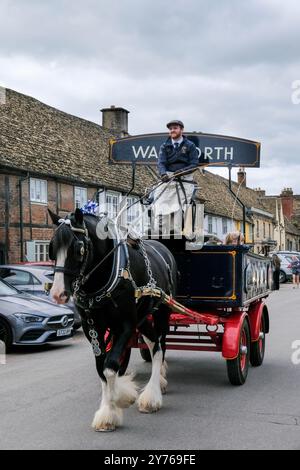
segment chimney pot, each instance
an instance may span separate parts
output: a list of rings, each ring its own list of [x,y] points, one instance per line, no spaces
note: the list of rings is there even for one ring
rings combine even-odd
[[[244,168],[240,168],[237,174],[237,180],[238,184],[244,187],[246,187],[246,173]]]

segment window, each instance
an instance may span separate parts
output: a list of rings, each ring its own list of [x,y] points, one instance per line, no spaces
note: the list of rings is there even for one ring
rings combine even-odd
[[[47,242],[36,242],[35,245],[35,261],[48,261],[49,259],[49,243]]]
[[[40,203],[47,203],[47,181],[33,178],[30,178],[30,200],[31,202]]]
[[[75,197],[75,208],[82,208],[87,202],[87,188],[77,187],[76,186],[74,191]]]
[[[19,286],[32,285],[33,283],[32,276],[29,272],[25,271],[10,269],[4,268],[0,270],[0,274],[1,278],[8,282],[10,284],[14,286]]]
[[[260,237],[260,231],[259,222],[257,219],[256,225],[257,223],[256,228],[256,236],[259,237]]]
[[[208,233],[213,233],[213,220],[212,216],[208,216]]]
[[[49,261],[49,241],[45,241],[43,240],[41,241],[30,241],[26,242],[26,260],[29,262],[38,262]]]
[[[266,236],[266,224],[267,223],[263,222],[263,237],[265,240]]]
[[[248,238],[247,235],[247,229],[246,232],[246,238],[245,242],[248,243],[252,243],[253,239],[253,226],[250,222],[248,225],[247,223],[248,231]]]
[[[108,215],[108,217],[113,219],[117,216],[119,208],[120,195],[121,194],[108,191],[106,194],[106,203]]]
[[[128,197],[127,200],[127,208],[128,206],[127,213],[127,223],[129,224],[133,222],[138,218],[139,214],[139,203],[134,204],[138,199],[135,197]]]
[[[222,218],[222,234],[224,235],[228,233],[228,220],[226,218]]]

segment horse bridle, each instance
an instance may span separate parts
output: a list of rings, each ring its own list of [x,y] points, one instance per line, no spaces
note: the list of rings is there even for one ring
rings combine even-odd
[[[83,228],[74,227],[71,222],[72,221],[68,218],[64,219],[59,219],[59,227],[63,224],[69,227],[75,239],[75,244],[74,253],[75,257],[82,265],[79,272],[68,269],[63,266],[54,266],[54,273],[62,273],[67,275],[79,277],[83,277],[87,266],[91,244],[89,236],[88,231],[84,222],[83,223]],[[75,233],[80,233],[84,234],[84,240],[79,240]],[[53,256],[49,250],[49,255],[50,259],[54,259],[51,257]]]

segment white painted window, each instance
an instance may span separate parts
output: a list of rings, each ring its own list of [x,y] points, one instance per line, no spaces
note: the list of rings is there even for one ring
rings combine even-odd
[[[260,231],[259,220],[257,220],[256,223],[257,223],[256,230],[256,235],[259,239],[260,235]]]
[[[47,181],[45,180],[38,179],[34,178],[30,178],[30,201],[33,202],[38,203],[42,203],[46,204],[47,202]]]
[[[26,257],[27,261],[32,262],[40,262],[49,261],[49,241],[28,241],[26,244]]]
[[[113,219],[117,216],[119,209],[120,200],[121,194],[117,192],[109,191],[107,191],[106,196],[106,208],[108,213],[108,217]]]
[[[75,208],[80,208],[84,206],[87,202],[87,188],[79,187],[75,187],[74,193],[75,197]]]
[[[49,259],[49,242],[36,242],[35,245],[35,260],[38,261],[48,261]]]
[[[132,223],[134,221],[139,217],[140,213],[140,204],[135,202],[138,201],[138,198],[131,196],[127,198],[127,208],[128,206],[127,213],[127,220],[128,224]]]
[[[226,218],[222,218],[222,234],[225,235],[228,233],[228,219]]]

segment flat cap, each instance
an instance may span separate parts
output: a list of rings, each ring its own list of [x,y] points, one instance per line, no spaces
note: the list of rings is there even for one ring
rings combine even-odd
[[[173,120],[169,122],[166,125],[167,128],[170,128],[171,125],[178,125],[182,128],[184,128],[184,125],[182,121],[178,120]]]

